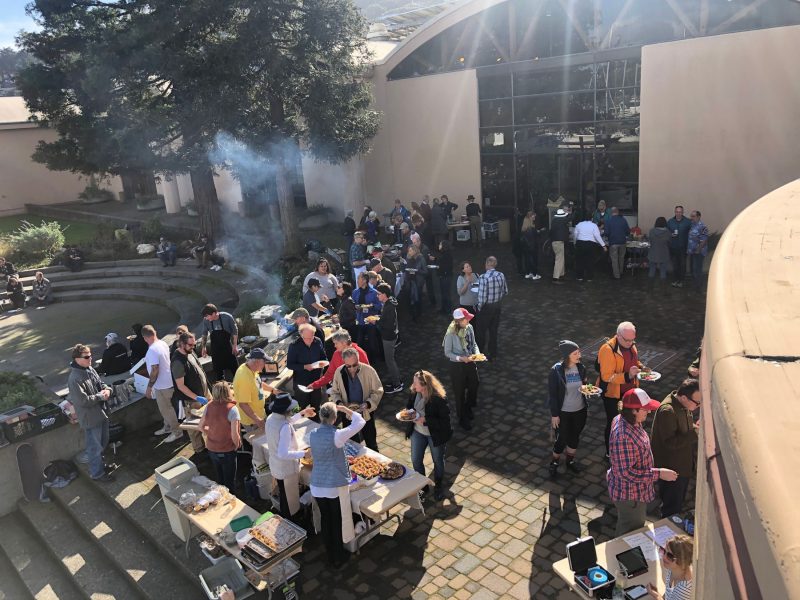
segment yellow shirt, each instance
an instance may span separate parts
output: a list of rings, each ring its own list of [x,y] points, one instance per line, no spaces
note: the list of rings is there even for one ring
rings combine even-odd
[[[235,399],[237,404],[240,408],[240,418],[242,425],[250,425],[254,424],[251,418],[240,407],[244,405],[249,405],[256,416],[262,419],[266,418],[264,394],[260,391],[260,379],[257,373],[255,373],[247,366],[246,362],[238,367],[233,380],[233,390]]]

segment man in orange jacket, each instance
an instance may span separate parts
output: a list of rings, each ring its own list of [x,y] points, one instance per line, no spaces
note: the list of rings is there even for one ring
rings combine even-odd
[[[618,325],[616,335],[601,345],[598,355],[598,360],[600,375],[598,379],[598,385],[603,391],[603,401],[607,419],[605,434],[606,458],[608,458],[609,436],[613,419],[619,414],[618,403],[626,391],[638,386],[637,376],[642,366],[638,358],[638,352],[635,345],[636,333],[636,327],[630,322],[623,322]]]

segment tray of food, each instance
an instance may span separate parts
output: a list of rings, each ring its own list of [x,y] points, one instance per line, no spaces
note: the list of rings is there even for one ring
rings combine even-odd
[[[583,384],[580,389],[581,394],[585,396],[598,396],[602,394],[602,389],[592,384]]]
[[[309,467],[309,468],[313,467],[313,458],[310,456],[306,456],[300,459],[300,463],[302,466]]]
[[[413,409],[404,409],[395,414],[396,419],[400,421],[407,422],[414,421],[416,418],[416,411]]]
[[[365,319],[364,319],[366,323],[373,324],[380,320],[380,315],[372,315],[365,317]]]
[[[637,378],[641,381],[653,382],[657,381],[661,378],[661,374],[658,372],[649,369],[647,370],[642,370],[637,374]]]
[[[270,557],[264,553],[264,546],[273,554],[281,552],[288,549],[292,546],[306,538],[306,531],[285,518],[275,515],[269,519],[250,529],[250,533],[254,539],[248,542],[247,547],[254,547],[259,553],[268,557]],[[253,544],[254,541],[261,545]]]
[[[393,481],[402,478],[406,472],[406,467],[399,463],[393,461],[383,466],[380,472],[379,479],[383,481]]]
[[[483,362],[487,360],[487,358],[484,354],[480,353],[475,354],[469,356],[473,362]]]
[[[355,458],[349,459],[351,472],[365,479],[372,479],[380,474],[383,466],[380,462],[373,458],[368,456],[360,456]]]

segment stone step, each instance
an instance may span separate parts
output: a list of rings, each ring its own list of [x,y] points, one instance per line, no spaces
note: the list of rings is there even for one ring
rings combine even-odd
[[[23,518],[16,512],[0,518],[0,545],[21,578],[30,594],[37,600],[84,600],[88,598],[71,578],[61,563],[54,559],[46,547],[37,536],[32,536],[26,529]]]
[[[62,564],[70,572],[75,583],[92,599],[115,600],[140,599],[145,598],[126,572],[118,568],[116,564],[106,556],[105,552],[93,537],[89,537],[70,517],[58,503],[20,503],[19,510],[26,522],[26,529],[37,534],[43,545],[47,546],[54,558]]]
[[[9,558],[0,547],[0,587],[0,600],[33,600],[33,596],[25,585],[19,574]]]
[[[97,487],[103,485],[91,481],[82,475],[65,488],[52,490],[53,497],[85,532],[94,537],[104,550],[107,557],[128,574],[142,593],[147,597],[155,599],[186,600],[196,600],[204,596],[198,580],[189,576],[184,568],[170,555],[162,550],[157,543],[144,532],[134,520],[102,491]]]

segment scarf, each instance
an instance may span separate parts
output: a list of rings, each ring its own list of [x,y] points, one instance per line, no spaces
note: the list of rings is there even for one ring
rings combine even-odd
[[[445,338],[446,340],[446,336],[452,334],[457,336],[460,342],[461,346],[464,351],[468,351],[468,346],[467,333],[469,326],[462,329],[458,327],[456,321],[451,321],[451,322],[446,331]],[[443,338],[442,346],[444,347],[445,341]]]

